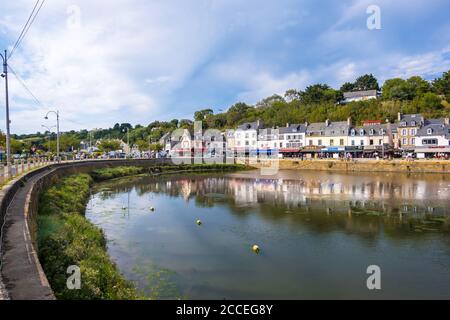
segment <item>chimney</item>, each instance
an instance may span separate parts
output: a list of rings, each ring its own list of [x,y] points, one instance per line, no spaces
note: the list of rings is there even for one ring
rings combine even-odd
[[[325,122],[326,127],[328,127],[330,125],[330,121],[328,118]]]
[[[286,127],[289,127],[290,125],[290,123],[286,123]]]
[[[348,116],[347,121],[348,126],[352,126],[352,120],[350,116],[349,118]]]
[[[398,112],[398,121],[401,121],[402,117],[402,113],[400,112]]]
[[[450,124],[450,120],[449,117],[445,117],[447,118],[444,118],[444,123],[445,125],[449,125]]]

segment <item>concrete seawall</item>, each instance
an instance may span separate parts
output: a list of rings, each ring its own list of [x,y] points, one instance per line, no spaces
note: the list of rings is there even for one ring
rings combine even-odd
[[[416,160],[412,161],[400,160],[353,160],[349,161],[341,160],[309,160],[283,159],[271,161],[269,160],[253,161],[251,160],[247,162],[250,165],[259,168],[285,169],[298,170],[334,171],[351,172],[388,172],[411,173],[450,173],[450,161],[446,160],[439,161],[431,160]]]
[[[0,290],[0,299],[46,300],[55,298],[38,259],[37,236],[37,218],[39,195],[43,190],[54,183],[61,177],[73,174],[89,172],[99,168],[123,166],[134,166],[149,167],[164,163],[158,160],[95,160],[78,162],[55,164],[50,165],[35,170],[10,182],[0,192],[0,226],[4,226],[0,231],[1,241]]]

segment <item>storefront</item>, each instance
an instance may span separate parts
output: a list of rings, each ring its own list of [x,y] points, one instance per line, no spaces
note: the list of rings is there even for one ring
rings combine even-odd
[[[438,159],[449,159],[450,157],[450,146],[438,146],[434,147],[417,147],[414,151],[418,159],[425,159],[429,158]]]

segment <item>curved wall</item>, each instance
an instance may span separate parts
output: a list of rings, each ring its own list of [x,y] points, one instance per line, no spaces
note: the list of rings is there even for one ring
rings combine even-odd
[[[15,299],[34,300],[55,299],[54,295],[40,264],[37,253],[37,217],[39,196],[42,191],[62,177],[68,175],[80,173],[86,173],[99,168],[123,166],[135,166],[148,167],[163,164],[164,160],[98,160],[74,162],[49,165],[35,170],[12,181],[0,191],[0,226],[4,225],[4,228],[0,229],[2,242],[1,250],[0,289],[0,299]],[[2,285],[6,290],[1,290]]]

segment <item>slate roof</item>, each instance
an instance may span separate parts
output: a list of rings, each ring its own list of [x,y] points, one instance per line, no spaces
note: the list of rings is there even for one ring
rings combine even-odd
[[[254,121],[256,122],[245,123],[237,127],[237,130],[257,130],[263,127],[263,123],[260,121]]]
[[[282,134],[287,134],[292,133],[290,134],[301,133],[305,133],[306,131],[306,126],[303,124],[291,124],[287,127],[280,127],[279,129],[279,133]]]
[[[330,122],[327,127],[326,122],[314,123],[309,124],[306,130],[307,135],[318,136],[337,136],[348,135],[350,128],[347,121],[342,121],[338,122]]]
[[[422,123],[423,125],[424,120],[423,116],[420,114],[407,114],[403,115],[403,114],[400,116],[399,127],[411,127],[420,126]]]

